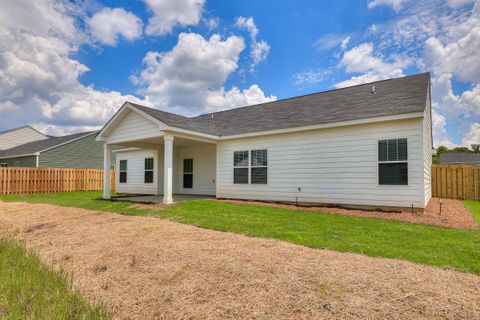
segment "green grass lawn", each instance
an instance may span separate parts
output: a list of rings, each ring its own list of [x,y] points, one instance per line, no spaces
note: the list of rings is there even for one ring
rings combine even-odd
[[[34,254],[27,253],[22,244],[5,239],[0,239],[0,319],[111,319],[103,309],[90,307],[79,294],[70,290],[67,279],[42,264]]]
[[[326,248],[339,251],[360,253],[372,256],[403,259],[429,265],[456,269],[480,275],[480,232],[461,230],[375,219],[336,215],[248,205],[236,205],[205,200],[182,202],[175,206],[163,210],[155,211],[143,210],[131,208],[131,203],[96,200],[101,194],[94,192],[42,195],[14,196],[2,196],[0,199],[6,201],[20,201],[50,203],[58,205],[117,212],[122,214],[137,215],[149,215],[216,230],[232,232],[258,237],[274,238],[314,248]],[[480,203],[470,201],[466,203],[480,221]]]
[[[480,226],[480,201],[466,200],[464,202],[466,208],[470,210],[473,214],[478,225],[479,224]]]

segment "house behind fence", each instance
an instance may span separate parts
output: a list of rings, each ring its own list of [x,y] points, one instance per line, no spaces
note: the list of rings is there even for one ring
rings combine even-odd
[[[96,132],[84,132],[58,137],[46,137],[32,141],[17,144],[14,146],[0,151],[0,167],[37,167],[60,168],[94,168],[99,169],[103,168],[103,145],[95,141],[95,136]],[[0,134],[0,145],[10,143],[12,137]],[[114,165],[114,157],[112,157],[112,165]],[[18,129],[15,133],[20,132]],[[23,140],[19,139],[20,143]]]
[[[475,165],[480,166],[480,153],[442,153],[439,157],[440,164],[446,164],[467,165]]]

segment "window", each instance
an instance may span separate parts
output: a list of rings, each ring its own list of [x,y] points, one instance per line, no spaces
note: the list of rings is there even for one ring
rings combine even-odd
[[[249,151],[235,151],[234,154],[234,184],[248,184],[249,166]]]
[[[234,151],[234,184],[267,184],[267,169],[268,161],[266,148],[261,150],[241,151]],[[251,160],[249,162],[249,154]]]
[[[1,162],[0,167],[8,167],[8,164],[6,163],[2,163]]]
[[[126,183],[127,181],[127,160],[120,160],[119,180],[120,183]]]
[[[153,183],[154,173],[154,159],[152,158],[145,158],[144,170],[144,183]]]
[[[267,156],[267,152],[266,148],[261,150],[251,150],[251,184],[267,184],[267,167],[268,161]]]
[[[14,161],[14,162],[13,166],[16,167],[20,167],[20,162],[18,161]]]
[[[184,159],[183,162],[183,188],[193,188],[193,159]]]
[[[407,138],[397,139],[382,140],[378,141],[378,152],[379,174],[379,185],[408,185],[408,165]]]

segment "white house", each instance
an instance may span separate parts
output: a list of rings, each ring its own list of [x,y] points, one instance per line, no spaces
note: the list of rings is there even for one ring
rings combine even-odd
[[[328,204],[351,206],[424,208],[431,197],[432,130],[431,125],[430,80],[428,72],[406,77],[381,81],[192,117],[186,117],[126,102],[95,138],[104,143],[106,171],[110,168],[110,152],[113,145],[125,147],[116,151],[117,193],[163,195],[163,203],[172,203],[176,194],[212,195],[221,198]],[[105,179],[105,190],[109,190],[109,180]],[[104,198],[110,198],[109,192],[104,192]]]
[[[35,141],[44,140],[50,138],[50,137],[44,134],[29,126],[24,126],[5,131],[0,132],[0,150],[4,150],[8,149],[27,143]]]

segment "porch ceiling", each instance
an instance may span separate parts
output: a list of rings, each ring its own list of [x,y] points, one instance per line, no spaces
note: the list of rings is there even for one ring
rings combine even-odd
[[[139,140],[120,143],[116,143],[115,145],[125,147],[139,148],[150,149],[163,149],[164,145],[164,140],[163,136],[161,137],[155,137]],[[173,143],[174,147],[189,147],[207,145],[212,145],[209,143],[175,136]]]

